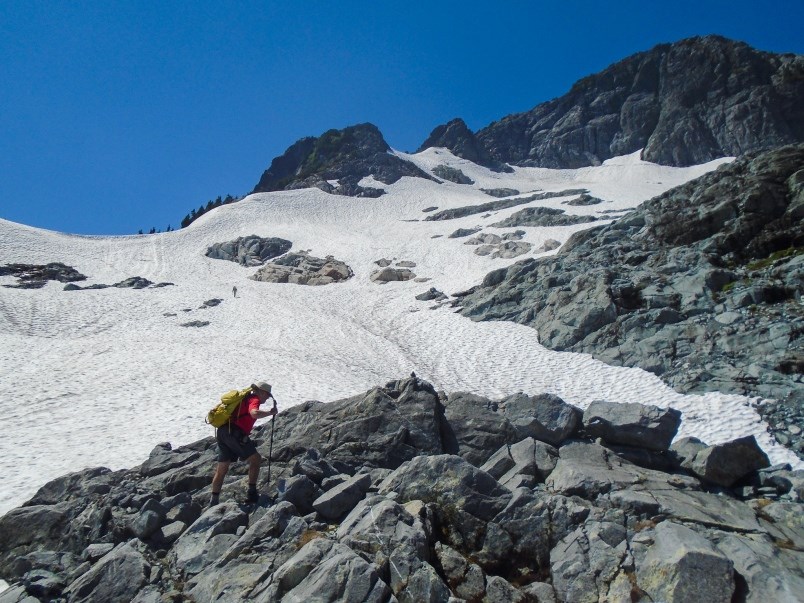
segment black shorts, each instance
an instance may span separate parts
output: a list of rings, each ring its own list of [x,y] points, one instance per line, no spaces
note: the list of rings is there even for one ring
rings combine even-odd
[[[218,457],[218,462],[232,462],[238,460],[244,460],[257,453],[256,445],[250,439],[240,428],[233,425],[226,425],[216,430],[216,438],[219,450]]]

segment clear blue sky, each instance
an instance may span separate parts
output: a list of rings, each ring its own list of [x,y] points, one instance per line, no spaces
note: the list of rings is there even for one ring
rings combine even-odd
[[[221,194],[243,195],[252,189],[271,160],[299,138],[362,122],[376,123],[392,148],[414,151],[437,125],[461,116],[474,131],[506,115],[523,111],[566,92],[575,81],[634,53],[694,35],[717,33],[768,51],[804,53],[804,0],[780,1],[523,1],[251,1],[60,1],[0,0],[0,217],[38,227],[83,234],[130,234],[177,225],[190,210]]]

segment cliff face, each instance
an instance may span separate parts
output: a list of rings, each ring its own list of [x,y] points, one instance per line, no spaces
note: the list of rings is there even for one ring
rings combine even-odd
[[[573,168],[599,164],[607,159],[644,149],[643,159],[666,165],[685,166],[804,141],[804,56],[774,54],[755,50],[745,44],[714,36],[706,36],[658,46],[649,51],[633,55],[601,72],[578,81],[566,95],[539,105],[530,111],[506,117],[477,132],[477,140],[494,160],[515,165],[560,168]]]

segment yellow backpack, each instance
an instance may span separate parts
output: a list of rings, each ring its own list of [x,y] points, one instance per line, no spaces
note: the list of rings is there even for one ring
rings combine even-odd
[[[239,407],[241,403],[252,391],[251,387],[239,390],[232,390],[222,395],[220,403],[208,412],[205,422],[216,428],[223,426],[229,421],[232,415]]]

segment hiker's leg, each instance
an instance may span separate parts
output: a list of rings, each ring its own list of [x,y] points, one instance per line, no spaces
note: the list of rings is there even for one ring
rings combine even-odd
[[[221,490],[225,476],[227,474],[230,463],[226,462],[218,461],[212,482],[212,494],[219,494]]]
[[[255,452],[247,460],[249,464],[248,477],[249,484],[256,484],[258,479],[262,458],[260,454]]]

